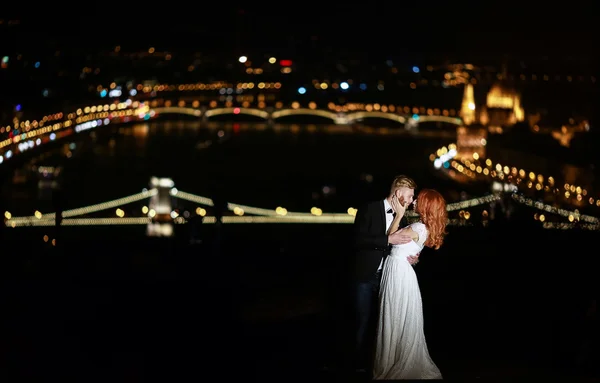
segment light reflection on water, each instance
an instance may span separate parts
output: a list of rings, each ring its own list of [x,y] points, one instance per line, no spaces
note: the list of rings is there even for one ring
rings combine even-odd
[[[203,126],[200,121],[156,121],[148,123],[108,127],[77,136],[75,141],[67,141],[36,157],[17,171],[21,182],[5,188],[6,205],[16,214],[31,214],[34,210],[53,211],[51,189],[40,187],[38,165],[59,168],[61,173],[55,180],[44,179],[46,186],[53,181],[59,182],[64,189],[65,208],[84,206],[136,193],[146,186],[151,176],[174,178],[177,188],[201,195],[212,195],[218,191],[236,202],[272,208],[279,205],[306,211],[315,205],[345,212],[349,203],[363,195],[385,193],[390,179],[397,173],[406,173],[422,179],[431,177],[433,170],[427,156],[438,147],[452,142],[455,136],[453,131],[433,131],[418,135],[396,128],[298,124],[228,123],[212,122]]]

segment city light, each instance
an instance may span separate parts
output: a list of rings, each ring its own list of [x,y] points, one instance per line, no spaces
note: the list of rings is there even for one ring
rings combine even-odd
[[[330,79],[316,79],[309,85],[297,87],[297,94],[305,95],[290,105],[279,102],[270,107],[262,100],[255,101],[235,100],[236,95],[255,89],[282,89],[282,82],[260,82],[248,79],[242,82],[222,82],[179,84],[139,84],[127,85],[127,90],[123,89],[114,82],[107,86],[99,85],[93,88],[102,97],[120,97],[125,90],[132,95],[141,94],[155,96],[159,92],[218,91],[224,98],[220,101],[213,100],[203,105],[200,99],[180,100],[164,100],[164,107],[159,103],[155,105],[129,99],[123,102],[88,106],[68,114],[56,113],[37,120],[32,120],[27,131],[23,122],[18,130],[8,125],[4,128],[9,136],[0,145],[5,152],[0,153],[0,163],[4,163],[12,157],[49,141],[60,140],[72,133],[78,133],[109,124],[151,119],[159,114],[182,114],[209,119],[215,116],[231,114],[253,115],[271,123],[287,116],[306,115],[323,117],[331,120],[333,124],[341,126],[359,122],[366,118],[378,118],[398,122],[407,130],[426,123],[437,122],[456,125],[458,141],[463,151],[467,147],[461,135],[470,113],[477,119],[481,119],[487,108],[499,108],[512,112],[513,120],[520,121],[523,117],[519,94],[501,93],[502,88],[494,88],[480,104],[474,104],[473,85],[469,84],[465,86],[463,101],[459,114],[453,109],[444,110],[424,107],[358,103],[337,105],[332,102],[325,106],[308,97],[317,97],[321,90],[349,90],[350,84],[364,90],[368,88],[366,84],[351,80],[338,82]],[[471,178],[497,177],[502,184],[514,172],[505,165],[499,169],[476,162],[486,160],[485,152],[474,152],[471,157],[457,156],[456,151],[449,149],[447,153],[437,154],[431,160],[435,168],[449,174],[455,174]],[[568,186],[572,189],[562,193],[568,199],[570,194],[593,205],[600,206],[600,201],[586,196],[586,192],[582,187]],[[546,185],[521,175],[523,187],[539,191],[549,189]],[[292,60],[277,60],[272,56],[268,62],[279,63],[285,69],[291,69]],[[254,69],[246,56],[240,56],[239,60],[247,70]],[[469,139],[479,145],[486,146],[485,136],[472,138],[470,133]],[[371,85],[382,90],[387,82],[382,81]],[[581,122],[580,131],[589,130],[589,122]],[[252,214],[247,209],[239,206],[243,214]],[[21,105],[15,105],[15,112],[21,111]],[[415,66],[412,72],[419,73],[420,69]],[[288,218],[291,212],[284,213]]]
[[[244,63],[248,60],[246,56],[240,56],[238,60],[240,63]]]

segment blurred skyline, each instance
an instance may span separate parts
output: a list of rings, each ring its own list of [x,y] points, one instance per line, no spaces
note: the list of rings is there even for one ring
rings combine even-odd
[[[600,229],[600,163],[598,113],[597,13],[591,1],[549,2],[371,2],[352,4],[195,2],[137,3],[27,4],[28,16],[0,15],[0,234],[3,246],[5,332],[0,334],[0,376],[20,376],[10,381],[86,380],[173,381],[173,377],[227,375],[246,378],[288,375],[309,380],[362,381],[363,376],[344,369],[354,336],[342,336],[354,316],[345,305],[353,298],[353,222],[364,201],[384,199],[396,174],[409,174],[421,188],[436,188],[448,202],[448,236],[440,251],[425,253],[415,272],[422,287],[428,346],[446,379],[472,380],[563,377],[570,382],[598,379],[597,255],[579,249],[592,242]],[[230,345],[244,357],[231,368]],[[515,252],[514,237],[525,238]]]

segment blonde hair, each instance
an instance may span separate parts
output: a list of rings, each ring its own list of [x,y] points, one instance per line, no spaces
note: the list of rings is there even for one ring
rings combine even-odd
[[[403,175],[399,175],[394,178],[394,179],[391,186],[390,193],[391,194],[393,194],[397,189],[402,188],[416,189],[417,187],[416,182],[411,178],[407,176]]]

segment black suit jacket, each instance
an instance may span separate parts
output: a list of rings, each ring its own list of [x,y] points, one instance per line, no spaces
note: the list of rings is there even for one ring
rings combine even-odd
[[[379,265],[382,259],[388,255],[390,251],[390,247],[388,243],[388,237],[386,233],[386,216],[383,200],[371,202],[358,209],[354,222],[355,254],[355,277],[358,283],[371,280],[375,277]],[[404,216],[401,221],[400,227],[406,226],[406,219]]]

